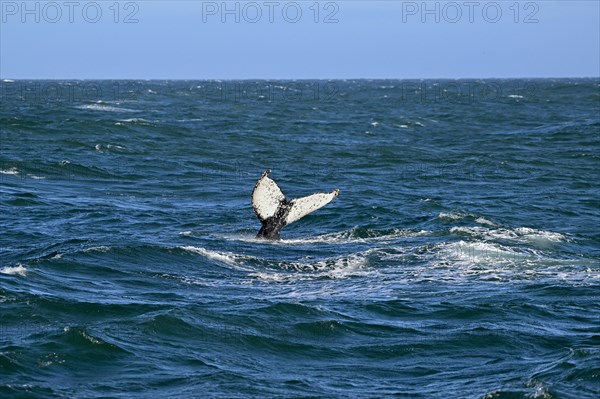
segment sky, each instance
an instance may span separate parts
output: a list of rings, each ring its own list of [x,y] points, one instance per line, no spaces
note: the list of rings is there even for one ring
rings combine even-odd
[[[600,77],[600,2],[596,0],[584,1],[395,1],[361,1],[357,0],[311,1],[171,1],[155,0],[121,1],[10,1],[0,0],[0,79],[242,79],[465,78],[572,77]]]

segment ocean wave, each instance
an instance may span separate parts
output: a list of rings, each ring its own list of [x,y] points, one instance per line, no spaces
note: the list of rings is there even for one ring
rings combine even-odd
[[[190,246],[181,246],[177,247],[185,251],[195,253],[203,256],[208,259],[220,262],[233,267],[240,270],[247,271],[252,271],[253,269],[244,266],[244,262],[255,259],[257,258],[248,255],[238,254],[232,252],[222,251],[215,251],[207,249],[202,247]]]
[[[324,234],[314,237],[295,239],[283,239],[279,242],[283,244],[302,244],[325,243],[350,243],[373,242],[383,242],[403,238],[422,236],[430,233],[425,230],[417,230],[401,229],[397,228],[380,230],[355,227],[345,231]]]
[[[260,271],[249,275],[263,281],[286,282],[304,280],[327,279],[331,279],[335,280],[353,277],[365,276],[374,274],[375,270],[368,268],[369,264],[366,253],[357,253],[349,255],[334,257],[317,261],[309,261],[311,260],[289,262],[283,261],[277,263],[277,266],[286,271],[286,273],[270,270]]]
[[[600,271],[594,261],[589,259],[557,258],[548,256],[536,249],[511,246],[487,241],[459,241],[457,242],[446,242],[417,247],[410,250],[400,249],[398,253],[388,255],[389,259],[405,262],[409,256],[415,256],[425,261],[425,266],[412,271],[411,280],[428,280],[466,282],[468,278],[474,277],[481,281],[505,282],[512,281],[533,281],[542,279],[565,282],[571,284],[600,284]]]
[[[256,238],[253,234],[249,234],[229,236],[225,236],[226,239],[256,243],[267,243],[275,245],[285,245],[324,244],[344,244],[357,243],[380,242],[392,241],[397,239],[423,236],[430,233],[425,230],[415,230],[395,228],[389,229],[372,229],[355,227],[347,230],[319,235],[313,237],[284,239],[270,242],[263,239]]]
[[[528,241],[533,244],[540,243],[545,243],[549,242],[553,243],[560,242],[569,242],[570,240],[568,237],[561,233],[534,229],[525,227],[520,227],[515,229],[515,231]]]
[[[66,333],[70,333],[72,331],[76,334],[80,335],[83,338],[90,343],[95,345],[99,345],[103,343],[101,340],[87,333],[84,329],[74,328],[67,326],[62,330]]]
[[[89,104],[76,106],[75,108],[86,110],[98,111],[107,112],[115,112],[119,113],[132,112],[137,112],[136,110],[127,108],[115,107],[110,105],[106,105],[101,103],[96,103],[94,104]]]
[[[109,342],[95,334],[93,334],[86,328],[78,326],[65,326],[60,333],[55,334],[56,339],[71,347],[75,351],[79,352],[83,350],[86,351],[93,351],[94,354],[103,358],[105,357],[109,357],[117,353],[128,353],[128,351],[113,343]]]
[[[486,225],[491,226],[495,226],[497,224],[483,216],[464,212],[456,211],[454,212],[440,212],[437,217],[439,219],[443,221],[456,221],[468,219],[473,221],[478,224]]]
[[[82,252],[88,253],[89,252],[107,252],[111,250],[113,248],[109,246],[92,246],[94,247],[89,247],[82,250]]]
[[[96,144],[94,148],[97,152],[102,153],[108,153],[112,151],[113,150],[122,150],[126,148],[124,147],[119,145],[107,144]]]
[[[125,119],[118,119],[118,122],[124,123],[128,123],[144,125],[153,125],[154,123],[150,121],[143,118],[129,118]]]
[[[283,269],[288,270],[304,272],[306,271],[313,272],[319,272],[326,271],[329,275],[333,276],[340,272],[343,276],[349,271],[363,268],[368,266],[368,262],[367,255],[374,250],[368,250],[363,252],[354,253],[346,255],[331,257],[320,260],[314,260],[309,257],[305,257],[300,261],[281,261],[277,262],[277,266]],[[335,272],[332,274],[329,272]]]
[[[7,169],[0,169],[0,174],[18,176],[16,175],[20,175],[21,177],[25,176],[31,179],[36,180],[41,180],[46,179],[46,177],[35,174],[29,173],[26,172],[27,168],[25,168],[25,171],[21,171],[16,167],[11,167]],[[20,174],[23,173],[25,174]]]
[[[495,263],[493,264],[506,263],[512,264],[515,262],[532,259],[532,255],[525,252],[519,251],[513,248],[495,243],[480,241],[467,242],[465,241],[457,241],[459,242],[446,243],[439,246],[436,254],[443,261],[462,262],[466,264]]]
[[[512,241],[520,243],[530,244],[539,249],[547,249],[558,243],[570,241],[568,237],[560,233],[523,227],[513,228],[515,229],[505,228],[490,228],[478,226],[470,227],[460,226],[450,228],[450,233],[459,235],[463,235],[475,238],[487,240],[499,240]]]
[[[442,220],[447,220],[452,221],[459,220],[463,219],[466,215],[461,213],[445,212],[441,212],[438,214],[438,218]]]
[[[287,281],[303,279],[328,278],[337,279],[373,273],[365,270],[369,264],[367,257],[373,250],[316,260],[306,257],[299,260],[290,260],[278,258],[274,253],[272,257],[262,257],[223,251],[216,251],[201,247],[191,246],[179,246],[180,249],[201,255],[208,259],[222,263],[242,271],[250,273],[250,277],[255,277],[261,280],[276,281]]]
[[[16,167],[12,167],[8,169],[2,169],[0,170],[0,174],[11,175],[16,175],[19,173]]]
[[[48,165],[45,171],[49,176],[66,177],[74,178],[78,177],[108,179],[114,179],[118,177],[106,170],[97,166],[87,166],[79,163],[71,162],[67,160],[61,160],[58,164],[54,163]]]
[[[483,217],[477,217],[479,218],[475,219],[475,222],[479,224],[483,224],[493,226],[497,225],[495,223]]]
[[[10,275],[16,275],[23,276],[23,277],[27,275],[28,271],[22,264],[18,264],[15,266],[8,266],[1,269],[0,268],[0,273]]]

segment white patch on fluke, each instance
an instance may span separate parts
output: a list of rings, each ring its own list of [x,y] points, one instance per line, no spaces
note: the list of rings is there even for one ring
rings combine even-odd
[[[275,182],[267,176],[266,172],[257,183],[252,194],[252,201],[253,207],[258,217],[262,220],[275,216],[275,215],[280,204],[285,198],[285,197]]]

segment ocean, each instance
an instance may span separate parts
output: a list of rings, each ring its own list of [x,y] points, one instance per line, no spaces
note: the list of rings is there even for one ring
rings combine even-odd
[[[0,82],[0,398],[472,398],[477,399],[544,398],[600,398],[600,79],[184,81],[6,81]],[[340,188],[340,196],[325,207],[284,228],[278,242],[254,239],[260,225],[250,201],[255,182],[267,168],[289,199]]]

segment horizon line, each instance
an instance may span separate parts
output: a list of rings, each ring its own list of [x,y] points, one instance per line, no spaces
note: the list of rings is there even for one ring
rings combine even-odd
[[[104,81],[188,81],[265,81],[269,80],[286,81],[312,81],[316,80],[329,81],[373,80],[477,80],[490,79],[501,80],[544,79],[600,79],[600,75],[595,76],[531,76],[509,77],[479,76],[481,77],[355,77],[349,78],[333,77],[304,77],[300,78],[286,77],[273,77],[269,78],[261,77],[252,77],[238,78],[234,77],[226,78],[132,78],[125,78],[121,77],[115,78],[99,77],[71,78],[52,78],[38,77],[34,78],[28,77],[24,78],[10,77],[4,77],[0,76],[0,80],[5,83],[20,81],[83,81],[87,80]]]

